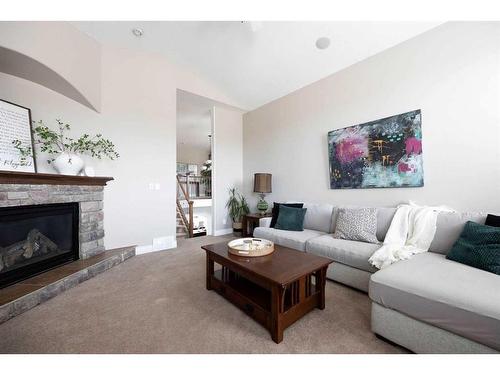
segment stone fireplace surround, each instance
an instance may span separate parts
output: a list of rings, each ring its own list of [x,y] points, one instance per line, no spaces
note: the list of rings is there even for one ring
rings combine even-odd
[[[86,185],[85,179],[90,179],[87,177],[73,176],[58,176],[65,180],[58,181],[53,179],[55,184],[47,184],[47,181],[40,179],[41,184],[27,183],[18,183],[16,184],[4,183],[0,176],[0,207],[20,206],[41,204],[79,202],[79,245],[80,259],[85,259],[105,251],[104,244],[104,231],[103,222],[104,218],[103,207],[103,191],[105,182],[101,185]],[[75,180],[75,177],[79,177],[84,180]],[[56,184],[65,181],[67,184]]]
[[[89,262],[90,266],[53,283],[38,288],[7,303],[0,301],[0,323],[5,321],[17,315],[97,274],[106,270],[136,254],[135,247],[121,249],[111,252],[109,257],[97,257],[105,252],[104,241],[104,233],[103,192],[105,184],[114,179],[109,177],[98,177],[68,176],[52,174],[16,172],[8,172],[0,171],[0,207],[5,207],[75,202],[79,203],[79,256],[81,260],[100,258],[96,263]],[[7,293],[12,293],[12,289],[16,287],[15,284],[0,290],[0,295],[8,289]]]

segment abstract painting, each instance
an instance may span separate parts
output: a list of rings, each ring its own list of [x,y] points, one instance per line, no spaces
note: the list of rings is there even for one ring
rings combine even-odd
[[[422,135],[421,126],[421,110],[413,111],[366,123],[345,128],[333,130],[328,133],[328,141],[330,185],[331,189],[414,187],[423,187]]]

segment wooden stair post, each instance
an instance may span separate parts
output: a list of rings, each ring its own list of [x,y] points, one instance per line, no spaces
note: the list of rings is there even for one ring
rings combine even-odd
[[[178,185],[181,191],[184,198],[188,203],[188,217],[186,217],[184,210],[180,202],[178,195],[176,199],[177,211],[179,212],[182,221],[186,229],[188,237],[189,238],[193,237],[194,226],[193,219],[194,214],[193,213],[193,206],[194,202],[189,198],[189,176],[187,173],[186,178],[186,187],[185,189],[180,180],[179,175],[176,176]]]

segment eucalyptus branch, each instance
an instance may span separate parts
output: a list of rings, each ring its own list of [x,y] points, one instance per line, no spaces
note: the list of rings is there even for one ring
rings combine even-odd
[[[54,131],[44,125],[43,121],[33,122],[34,127],[32,131],[34,140],[34,145],[38,146],[41,152],[47,153],[51,156],[66,152],[71,152],[79,154],[87,154],[94,158],[102,159],[104,156],[111,160],[118,159],[119,155],[115,150],[115,146],[110,140],[103,138],[101,134],[97,134],[91,137],[90,135],[84,134],[77,139],[70,138],[65,134],[71,130],[70,125],[57,118],[58,131]],[[26,163],[28,157],[32,157],[32,150],[29,144],[24,144],[19,140],[13,140],[13,146],[20,152],[21,158],[21,164]],[[47,160],[49,164],[55,160],[55,156]]]

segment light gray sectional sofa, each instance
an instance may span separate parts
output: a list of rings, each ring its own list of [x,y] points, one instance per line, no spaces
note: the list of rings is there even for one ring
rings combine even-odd
[[[459,236],[467,220],[484,223],[486,214],[439,213],[436,233],[429,252],[416,255],[410,259],[396,263],[382,270],[378,270],[369,264],[368,259],[382,245],[332,238],[336,224],[337,208],[331,205],[305,203],[307,209],[304,224],[304,231],[298,232],[280,230],[269,227],[271,218],[263,218],[254,232],[255,237],[268,239],[277,244],[327,257],[335,261],[328,267],[327,278],[345,284],[369,293],[372,303],[372,331],[417,353],[498,353],[500,349],[500,276],[446,259],[445,256]],[[377,208],[377,238],[382,243],[396,210],[395,208]]]

